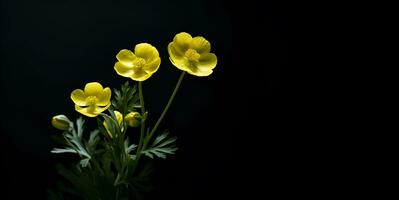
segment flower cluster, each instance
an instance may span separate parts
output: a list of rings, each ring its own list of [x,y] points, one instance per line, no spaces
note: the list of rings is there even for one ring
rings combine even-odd
[[[203,36],[192,37],[189,33],[183,32],[178,34],[174,37],[173,41],[169,43],[168,48],[169,58],[172,64],[181,70],[193,75],[201,77],[210,75],[217,64],[217,58],[215,54],[210,53],[211,45]],[[127,49],[123,49],[116,55],[117,61],[114,66],[114,69],[118,75],[129,78],[135,81],[144,81],[151,77],[160,67],[161,61],[158,50],[150,44],[146,43],[141,43],[136,45],[133,52]],[[100,83],[94,82],[86,84],[84,90],[78,89],[74,90],[71,94],[71,98],[75,105],[75,110],[84,115],[91,117],[95,117],[104,111],[107,110],[110,105],[111,91],[108,87],[104,88]]]
[[[74,171],[61,172],[68,175],[67,180],[73,175],[71,182],[76,188],[76,193],[81,192],[82,199],[107,199],[111,197],[128,199],[125,195],[129,193],[129,188],[133,188],[132,192],[144,186],[135,186],[138,182],[142,183],[146,173],[144,167],[138,168],[141,156],[146,156],[152,159],[156,157],[165,159],[167,155],[174,154],[177,149],[175,143],[176,137],[169,137],[169,131],[157,132],[159,126],[169,108],[186,73],[199,77],[210,76],[217,64],[217,56],[211,52],[211,44],[202,36],[193,37],[187,33],[183,32],[176,35],[167,47],[170,62],[182,72],[173,92],[161,115],[153,126],[146,127],[148,112],[145,108],[142,83],[158,71],[161,64],[161,58],[159,52],[153,45],[146,43],[136,44],[133,50],[123,49],[119,51],[116,56],[117,61],[114,65],[114,69],[118,75],[137,81],[137,85],[131,86],[128,81],[118,90],[111,91],[110,87],[105,87],[97,82],[86,83],[83,89],[74,89],[70,96],[76,111],[85,116],[97,119],[98,128],[91,132],[88,139],[84,139],[84,119],[80,117],[75,124],[64,115],[57,115],[52,118],[51,123],[55,128],[64,131],[62,140],[65,146],[61,148],[54,148],[51,153],[77,153],[81,160]],[[140,136],[137,143],[130,143],[129,138],[125,134],[129,127],[140,127]],[[104,181],[107,188],[102,188],[95,180]],[[88,193],[79,189],[83,184],[88,191],[97,191]],[[87,179],[87,177],[98,177],[100,178]],[[136,168],[144,171],[137,172]],[[101,132],[103,137],[98,136]],[[104,113],[108,110],[109,114]]]

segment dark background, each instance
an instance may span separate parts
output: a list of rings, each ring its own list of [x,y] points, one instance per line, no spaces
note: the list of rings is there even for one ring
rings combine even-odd
[[[49,137],[58,133],[50,124],[51,117],[57,114],[64,114],[75,120],[79,115],[74,110],[69,96],[72,89],[83,88],[85,83],[97,81],[114,89],[127,80],[117,75],[113,68],[118,51],[125,48],[132,49],[136,43],[149,42],[159,50],[162,61],[159,71],[144,83],[144,93],[147,108],[152,116],[149,123],[153,124],[169,97],[181,72],[169,62],[166,46],[176,34],[183,31],[203,36],[211,42],[212,50],[218,57],[218,64],[212,75],[204,78],[187,76],[162,126],[178,137],[179,152],[171,158],[157,163],[158,169],[154,176],[155,191],[148,195],[149,199],[191,199],[228,198],[240,193],[241,185],[246,185],[249,190],[267,190],[270,178],[279,176],[278,155],[285,151],[278,147],[281,137],[281,118],[285,113],[281,111],[283,93],[280,89],[280,69],[286,63],[287,33],[287,20],[284,9],[270,1],[263,2],[247,1],[243,4],[234,4],[229,1],[128,1],[124,0],[114,1],[53,1],[23,1],[1,0],[0,15],[0,98],[1,108],[0,123],[0,175],[1,189],[0,199],[45,199],[47,190],[59,179],[54,168],[56,162],[62,161],[62,155],[50,155],[50,150],[57,145]],[[264,180],[259,176],[269,169]],[[254,184],[251,179],[259,179],[260,183]],[[269,138],[264,143],[259,141],[263,138]],[[263,154],[255,153],[262,150],[268,153]],[[277,181],[273,187],[279,187]]]

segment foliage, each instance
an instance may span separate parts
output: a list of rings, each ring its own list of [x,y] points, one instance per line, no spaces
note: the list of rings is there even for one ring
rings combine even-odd
[[[138,134],[136,129],[128,127],[126,123],[118,124],[114,110],[120,111],[124,116],[128,113],[140,108],[140,101],[136,85],[132,86],[127,82],[122,85],[120,90],[114,89],[115,95],[108,114],[102,113],[97,117],[98,128],[86,133],[85,120],[83,117],[79,117],[75,123],[71,123],[71,128],[63,132],[58,139],[63,145],[61,148],[54,148],[51,152],[57,154],[69,153],[78,155],[76,163],[71,165],[57,165],[57,171],[66,181],[58,183],[56,190],[48,191],[48,198],[53,200],[70,199],[79,199],[92,200],[105,199],[109,200],[114,199],[141,199],[144,193],[151,190],[150,178],[153,168],[150,159],[161,158],[165,159],[169,155],[174,154],[177,149],[176,144],[176,137],[169,137],[169,132],[165,131],[152,141],[148,134],[139,139],[148,142],[152,142],[147,148],[144,144],[139,150],[137,143],[131,143],[128,134]],[[138,162],[137,154],[141,154],[151,158],[145,162]],[[102,122],[107,123],[107,128],[114,137],[110,137]]]
[[[153,168],[150,164],[152,160],[158,158],[164,159],[176,152],[176,137],[169,137],[169,131],[164,131],[157,136],[159,126],[169,108],[179,88],[186,73],[199,77],[210,76],[217,64],[217,56],[211,52],[211,44],[202,36],[192,37],[189,33],[181,32],[175,36],[168,46],[169,59],[173,65],[182,71],[177,83],[163,111],[152,128],[145,125],[149,113],[145,110],[142,83],[153,75],[161,65],[161,58],[157,49],[148,43],[140,43],[135,46],[134,51],[123,49],[116,55],[117,61],[114,66],[116,73],[121,76],[138,82],[138,87],[129,85],[129,81],[123,84],[120,90],[114,89],[114,99],[111,100],[112,92],[110,88],[104,87],[99,82],[90,82],[85,85],[84,90],[76,89],[71,92],[71,99],[75,105],[75,110],[81,114],[90,118],[97,118],[97,127],[89,133],[85,133],[85,120],[80,116],[74,124],[64,115],[57,115],[52,118],[52,124],[56,128],[65,132],[56,140],[61,142],[64,147],[54,148],[51,152],[57,154],[69,153],[78,155],[76,163],[65,166],[61,165],[57,166],[57,171],[68,181],[57,184],[57,191],[48,191],[49,199],[59,200],[68,199],[101,200],[124,199],[141,199],[142,193],[151,190],[150,178]],[[129,135],[138,135],[137,141],[130,142]],[[138,130],[131,127],[140,127],[140,135]],[[146,158],[143,163],[142,157]]]
[[[170,132],[166,131],[163,134],[158,136],[150,146],[146,149],[142,151],[143,154],[151,158],[157,157],[165,159],[166,158],[168,154],[174,154],[177,149],[178,149],[175,144],[175,142],[177,138],[175,137],[168,137],[169,133]]]

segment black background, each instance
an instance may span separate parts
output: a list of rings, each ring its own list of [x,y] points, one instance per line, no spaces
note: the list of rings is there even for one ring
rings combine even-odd
[[[1,42],[0,59],[0,102],[2,106],[0,118],[0,165],[1,199],[46,199],[46,189],[53,186],[58,177],[54,168],[56,162],[60,162],[62,155],[50,155],[50,150],[56,145],[49,137],[58,133],[50,124],[51,117],[57,114],[65,114],[74,120],[78,115],[69,96],[72,89],[83,88],[85,83],[95,81],[112,88],[118,87],[128,79],[116,75],[113,69],[117,52],[123,48],[132,49],[136,43],[147,42],[158,48],[162,61],[159,71],[144,83],[144,95],[149,113],[153,116],[148,123],[153,124],[169,97],[180,73],[169,61],[166,47],[176,34],[183,31],[206,37],[212,43],[212,50],[218,57],[218,65],[211,76],[202,78],[187,75],[162,126],[178,137],[179,152],[173,158],[157,162],[157,171],[154,175],[155,190],[148,195],[149,199],[163,198],[168,199],[192,199],[227,198],[237,195],[244,184],[250,190],[266,190],[271,177],[276,177],[281,172],[270,170],[279,168],[278,157],[284,150],[277,145],[283,136],[280,130],[284,113],[282,99],[283,92],[280,88],[280,69],[286,64],[287,32],[287,20],[284,9],[280,9],[271,1],[262,2],[250,1],[234,4],[229,1],[123,1],[80,1],[76,0],[66,1],[20,1],[2,0],[0,14],[0,38]],[[258,179],[259,183],[254,184],[251,179]],[[255,153],[265,149],[266,154]],[[264,144],[262,138],[268,139]]]

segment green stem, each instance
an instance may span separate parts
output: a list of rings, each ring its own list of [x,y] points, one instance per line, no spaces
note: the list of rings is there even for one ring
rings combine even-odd
[[[142,89],[142,83],[141,80],[138,84],[139,88],[139,93],[141,108],[141,114],[143,118],[145,114],[145,110],[144,99]],[[145,130],[145,119],[144,117],[141,123],[141,127],[139,143],[136,154],[139,154],[139,152],[141,148],[143,141],[144,134]]]
[[[118,200],[119,198],[119,187],[117,187],[116,190],[116,195],[115,200]]]
[[[137,167],[139,161],[141,157],[141,151],[146,148],[146,147],[152,136],[155,132],[165,115],[169,108],[181,84],[185,74],[185,72],[183,71],[179,78],[179,79],[171,96],[167,104],[158,120],[149,135],[144,139],[141,136],[140,140],[136,155],[135,164],[132,174],[134,172]],[[140,98],[142,99],[140,90],[141,92],[141,86],[139,81],[139,86]],[[142,141],[145,140],[143,145],[141,148]],[[145,131],[142,131],[142,135],[143,133]],[[142,123],[142,127],[143,129],[143,125]],[[143,104],[142,107],[143,109]]]
[[[172,103],[175,96],[176,95],[179,88],[181,84],[185,74],[185,71],[183,71],[180,76],[178,81],[172,94],[167,104],[158,120],[150,133],[148,138],[148,142],[150,140],[152,136],[155,132],[162,121],[167,112],[170,107],[171,103]]]

